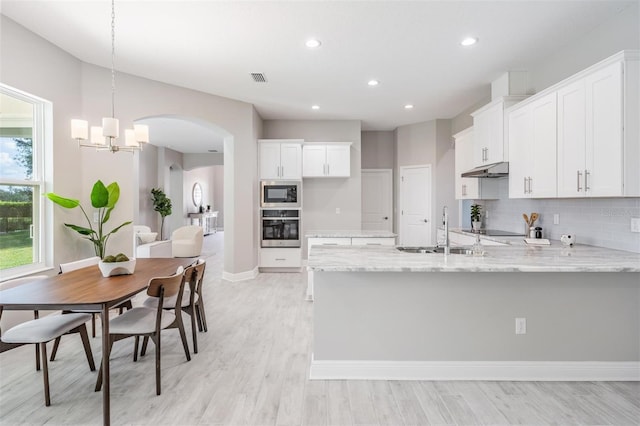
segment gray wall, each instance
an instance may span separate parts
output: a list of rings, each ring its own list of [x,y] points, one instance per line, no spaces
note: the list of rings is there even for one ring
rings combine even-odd
[[[509,273],[463,273],[319,272],[314,277],[314,360],[418,361],[640,361],[640,305],[638,273]],[[515,317],[524,317],[527,321],[527,335],[515,335]]]
[[[0,82],[48,100],[53,103],[53,184],[48,186],[46,191],[53,191],[61,195],[79,199],[83,205],[90,205],[89,192],[84,190],[80,151],[70,136],[70,119],[82,117],[81,63],[74,57],[4,16],[0,14]],[[53,261],[52,266],[93,254],[93,249],[91,244],[78,238],[77,234],[64,227],[63,223],[85,224],[81,212],[77,210],[68,210],[53,206],[48,201],[46,207],[53,217],[52,241]],[[130,237],[125,248],[131,250]]]
[[[395,165],[395,136],[393,131],[363,131],[361,135],[362,141],[362,169],[394,169]]]
[[[448,206],[450,217],[457,217],[458,213],[457,207],[458,203],[454,200],[454,161],[455,153],[453,147],[451,135],[451,120],[435,120],[398,127],[396,131],[396,171],[394,179],[396,183],[394,190],[395,194],[395,219],[394,228],[399,230],[398,199],[400,179],[399,180],[400,167],[416,165],[431,165],[432,177],[432,200],[431,225],[432,243],[436,243],[436,228],[440,224],[439,220],[443,206]]]
[[[640,252],[640,234],[630,232],[630,218],[640,216],[640,198],[630,198],[527,200],[509,199],[506,179],[501,182],[500,200],[483,202],[489,212],[488,226],[509,230],[522,230],[522,213],[538,212],[542,214],[540,225],[544,227],[547,236],[554,239],[565,233],[574,233],[580,242],[600,246],[631,251]],[[601,25],[590,32],[577,38],[575,43],[568,45],[529,70],[532,85],[536,91],[542,90],[624,49],[640,49],[640,13],[638,3],[626,8],[615,18]],[[472,125],[472,120],[468,113],[475,111],[475,106],[453,118],[452,134]],[[462,217],[468,217],[470,202],[462,203],[463,208]],[[560,225],[553,225],[553,213],[560,213]]]
[[[108,182],[119,181],[122,191],[120,201],[112,217],[115,224],[128,220],[139,222],[140,196],[158,184],[149,182],[154,172],[143,171],[144,167],[157,167],[157,164],[141,164],[139,160],[152,161],[147,154],[113,154],[78,148],[69,135],[70,118],[84,118],[96,124],[110,111],[110,70],[80,62],[55,46],[4,16],[0,16],[1,45],[0,56],[3,83],[53,101],[54,133],[54,192],[87,201],[92,185],[98,179]],[[136,119],[161,115],[181,115],[216,124],[226,131],[225,146],[224,192],[226,212],[224,273],[237,274],[254,270],[257,265],[257,231],[256,227],[257,203],[257,140],[262,130],[261,120],[252,105],[125,74],[117,73],[116,114],[123,128],[130,127]],[[77,212],[54,209],[54,262],[57,263],[91,255],[92,247],[63,227],[62,222],[81,223],[81,218]],[[126,226],[110,240],[110,250],[131,253],[132,228]],[[150,186],[146,188],[139,186],[142,181]],[[145,213],[145,221],[152,217]]]
[[[299,138],[304,139],[305,143],[322,142],[352,142],[351,151],[351,178],[304,178],[303,183],[303,230],[322,230],[333,229],[352,230],[361,228],[361,130],[360,121],[326,120],[311,121],[303,120],[264,120],[264,139],[292,139]],[[336,215],[336,208],[340,208],[341,213]]]

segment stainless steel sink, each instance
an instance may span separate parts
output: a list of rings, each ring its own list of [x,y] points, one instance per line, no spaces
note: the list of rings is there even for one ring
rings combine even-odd
[[[404,247],[400,246],[395,248],[401,252],[410,253],[437,254],[441,254],[444,253],[445,247],[434,246],[418,247]],[[450,254],[462,254],[467,255],[472,253],[471,249],[464,247],[450,247]]]

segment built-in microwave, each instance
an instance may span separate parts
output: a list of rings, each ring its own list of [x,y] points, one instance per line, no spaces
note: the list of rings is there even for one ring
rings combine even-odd
[[[297,208],[301,207],[301,181],[261,181],[261,208]]]

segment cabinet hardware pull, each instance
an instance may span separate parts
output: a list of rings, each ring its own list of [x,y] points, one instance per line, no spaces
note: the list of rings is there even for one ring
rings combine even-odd
[[[330,164],[327,164],[327,175],[330,175]]]
[[[388,216],[383,217],[384,220],[388,220],[389,219]]]
[[[532,189],[531,185],[532,179],[531,177],[528,178],[529,182],[529,194],[531,194],[532,193]]]
[[[577,190],[579,193],[582,189],[580,185],[580,182],[582,174],[580,170],[578,170],[577,173]]]
[[[320,245],[339,245],[336,243],[323,243]]]
[[[424,219],[424,222],[427,223],[428,221],[428,219]]]
[[[527,192],[527,178],[525,177],[523,177],[523,193],[526,194]]]
[[[279,261],[284,261],[287,259],[283,258],[277,258],[274,260]]]
[[[584,183],[584,187],[585,192],[589,191],[590,189],[590,187],[588,185],[588,179],[590,175],[590,173],[589,171],[585,169],[584,176],[585,176]]]
[[[34,226],[35,225],[31,224],[29,226],[29,238],[32,239],[34,238]]]

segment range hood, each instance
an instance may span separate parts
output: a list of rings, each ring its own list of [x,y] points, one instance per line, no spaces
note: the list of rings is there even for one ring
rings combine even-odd
[[[508,176],[509,168],[509,162],[500,162],[498,163],[490,164],[477,167],[461,174],[462,178],[500,178]]]

